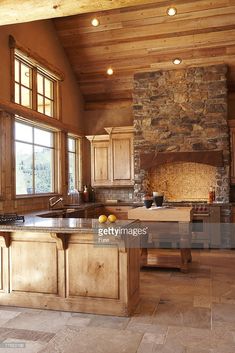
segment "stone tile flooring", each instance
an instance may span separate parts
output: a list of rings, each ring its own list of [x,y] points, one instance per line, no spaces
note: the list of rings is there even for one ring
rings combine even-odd
[[[142,353],[235,353],[235,251],[212,251],[194,250],[193,255],[193,263],[189,274],[183,274],[176,270],[147,269],[141,272],[141,301],[134,315],[130,318],[125,318],[86,314],[41,310],[13,307],[0,306],[0,353]],[[19,348],[12,348],[15,344]]]

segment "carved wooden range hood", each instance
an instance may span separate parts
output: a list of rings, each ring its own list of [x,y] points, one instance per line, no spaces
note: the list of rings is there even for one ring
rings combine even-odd
[[[211,165],[217,167],[223,167],[224,163],[223,162],[223,151],[213,151],[204,150],[200,151],[180,152],[164,152],[140,153],[140,168],[146,170],[164,164],[168,163],[183,162],[188,162],[206,164]]]

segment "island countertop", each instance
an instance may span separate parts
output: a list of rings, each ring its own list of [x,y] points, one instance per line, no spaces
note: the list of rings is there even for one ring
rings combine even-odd
[[[154,206],[148,209],[144,206],[143,207],[139,207],[131,209],[128,212],[128,219],[138,219],[141,221],[145,221],[166,222],[190,222],[192,218],[192,207],[168,207],[170,206],[156,207]]]
[[[128,227],[136,221],[130,220],[117,220],[116,222],[112,223],[108,221],[104,223],[99,223],[98,219],[78,218],[43,218],[36,216],[29,216],[25,215],[25,222],[22,221],[18,221],[10,223],[0,224],[0,232],[13,231],[22,231],[49,232],[72,233],[84,233],[84,231],[88,233],[96,233],[98,229],[103,228],[112,227],[117,228]]]

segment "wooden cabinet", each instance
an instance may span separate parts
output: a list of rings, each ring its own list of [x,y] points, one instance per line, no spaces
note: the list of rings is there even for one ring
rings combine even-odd
[[[139,238],[131,236],[127,244],[117,237],[112,236],[104,243],[97,243],[97,225],[90,221],[85,220],[84,222],[77,221],[77,226],[73,223],[72,234],[67,222],[64,223],[63,232],[58,234],[51,228],[51,232],[38,232],[37,227],[33,230],[28,230],[19,226],[19,231],[0,232],[0,305],[27,307],[107,315],[118,316],[128,316],[134,311],[139,301]],[[138,222],[124,222],[116,227],[139,227]],[[53,229],[58,229],[61,225],[61,221],[56,221]]]
[[[128,210],[129,210],[134,207],[130,206],[105,206],[104,211],[105,215],[107,215],[114,214],[117,218],[119,220],[127,220],[128,218]]]
[[[231,219],[232,223],[235,223],[235,208],[233,205],[232,210],[232,215]]]
[[[92,186],[128,186],[133,185],[134,181],[133,145],[133,126],[126,126],[128,127],[109,128],[105,128],[108,134],[106,135],[87,136],[87,137],[91,143],[91,182]]]
[[[235,127],[231,127],[230,130],[230,135],[231,147],[230,145],[231,151],[231,184],[235,184]]]
[[[111,162],[112,172],[111,170],[112,180],[113,185],[128,185],[132,184],[134,178],[133,173],[133,134],[128,134],[112,135],[111,142],[111,149],[112,155]]]
[[[102,206],[98,206],[100,207],[93,207],[85,210],[85,218],[97,218],[102,214],[104,213],[104,207]]]
[[[88,137],[91,143],[91,178],[93,186],[106,186],[111,184],[110,169],[110,141],[108,135],[101,135],[99,136],[90,136]]]

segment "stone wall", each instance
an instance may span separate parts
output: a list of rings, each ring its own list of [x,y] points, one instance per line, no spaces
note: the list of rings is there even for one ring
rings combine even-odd
[[[140,153],[159,152],[164,152],[208,150],[223,150],[224,167],[215,168],[217,201],[229,201],[229,167],[230,163],[229,140],[229,134],[227,122],[227,95],[226,78],[227,68],[224,64],[215,66],[199,67],[167,71],[162,71],[142,73],[138,73],[134,76],[133,109],[135,133],[134,142],[135,176],[135,199],[139,200],[146,190],[148,183],[149,175],[148,171],[140,169]]]

